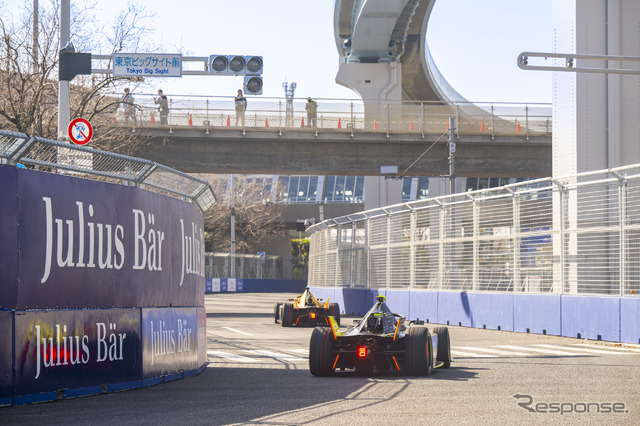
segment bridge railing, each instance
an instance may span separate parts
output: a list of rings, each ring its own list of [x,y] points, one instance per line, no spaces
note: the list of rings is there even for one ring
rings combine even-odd
[[[453,291],[505,292],[627,296],[640,296],[640,164],[552,179],[548,178],[391,206],[328,220],[310,227],[309,285],[320,287],[423,289]]]
[[[0,159],[3,164],[20,165],[51,173],[68,174],[83,178],[135,186],[194,202],[202,212],[209,209],[215,201],[214,193],[209,183],[189,175],[154,162],[90,148],[9,131],[0,130]]]
[[[550,104],[493,103],[454,103],[451,107],[437,102],[385,102],[349,99],[318,98],[317,125],[311,129],[306,112],[304,99],[294,100],[288,113],[286,98],[249,97],[243,127],[241,118],[236,115],[233,97],[168,95],[170,106],[167,127],[191,126],[202,127],[242,127],[252,129],[275,128],[281,130],[330,130],[382,132],[423,133],[438,134],[447,132],[449,117],[455,117],[455,134],[492,135],[548,135],[552,132],[551,109]],[[136,94],[137,126],[162,126],[157,106],[154,102],[154,95]],[[115,123],[125,123],[123,112],[120,108],[114,118]],[[369,112],[365,118],[365,103],[368,110],[376,109],[375,115]]]

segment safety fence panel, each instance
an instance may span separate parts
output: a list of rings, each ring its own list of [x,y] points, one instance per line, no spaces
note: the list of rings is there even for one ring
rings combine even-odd
[[[390,206],[316,224],[311,227],[310,282],[319,286],[495,292],[505,292],[629,296],[640,295],[640,164],[552,179],[540,179],[494,188]],[[327,251],[327,245],[318,243],[331,232],[341,235],[339,250]],[[323,277],[323,283],[318,282],[316,275]]]

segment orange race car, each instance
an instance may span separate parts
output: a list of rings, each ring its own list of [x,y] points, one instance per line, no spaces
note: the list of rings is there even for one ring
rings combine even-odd
[[[284,327],[289,327],[295,325],[329,326],[328,316],[332,316],[339,325],[340,321],[340,306],[336,303],[329,303],[329,300],[323,303],[315,298],[307,286],[302,294],[295,298],[283,303],[276,303],[274,307],[274,323],[280,323]]]

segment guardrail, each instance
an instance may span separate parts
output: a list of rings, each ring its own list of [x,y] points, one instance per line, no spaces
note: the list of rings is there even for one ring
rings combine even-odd
[[[620,168],[584,173],[566,177],[541,179],[489,189],[400,204],[324,221],[310,227],[309,285],[321,287],[377,289],[413,289],[485,292],[540,293],[583,295],[638,296],[640,292],[640,164]]]
[[[295,100],[288,106],[285,98],[249,98],[244,123],[236,114],[233,97],[169,95],[170,110],[167,125],[161,125],[158,109],[152,94],[135,94],[136,118],[135,126],[165,126],[170,128],[182,126],[211,127],[272,128],[282,130],[330,130],[415,133],[422,134],[439,134],[447,131],[449,117],[455,117],[455,134],[460,135],[466,134],[507,135],[549,135],[552,130],[551,106],[547,104],[454,102],[451,106],[431,101],[389,102],[349,99],[314,98],[318,103],[317,126],[309,128],[304,99]],[[117,124],[134,125],[132,121],[126,121],[122,109],[118,109],[111,120]],[[365,103],[370,110],[373,104],[378,113],[365,115]]]
[[[0,130],[0,158],[3,163],[25,165],[41,171],[60,174],[66,173],[85,178],[135,186],[194,202],[203,213],[215,203],[215,196],[209,183],[186,174],[154,162],[90,148],[9,131]]]

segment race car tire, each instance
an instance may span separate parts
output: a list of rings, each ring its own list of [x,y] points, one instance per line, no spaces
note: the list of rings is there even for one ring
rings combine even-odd
[[[331,375],[334,371],[333,364],[335,360],[333,353],[334,339],[332,329],[325,327],[315,327],[311,336],[309,350],[309,365],[311,374],[315,376],[326,376]]]
[[[405,367],[407,374],[421,376],[429,375],[431,371],[432,359],[431,339],[429,337],[428,327],[413,326],[409,328],[405,337]]]
[[[282,309],[283,307],[282,312],[281,325],[284,327],[291,327],[293,324],[293,304],[289,302],[287,302],[283,304]]]
[[[329,306],[329,315],[334,317],[335,320],[338,326],[340,326],[340,309],[339,304],[335,303],[330,303]]]
[[[436,360],[443,363],[443,368],[449,368],[452,360],[451,356],[449,332],[447,327],[436,327],[433,331],[438,337],[438,347]]]
[[[276,303],[274,307],[274,322],[277,324],[279,322],[280,318],[280,306],[283,304],[281,303]]]

